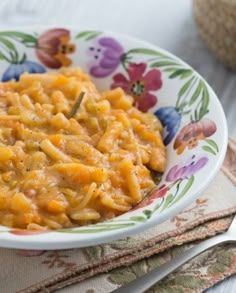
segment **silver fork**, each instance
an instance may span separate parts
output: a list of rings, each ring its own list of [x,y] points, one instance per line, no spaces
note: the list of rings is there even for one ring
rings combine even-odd
[[[142,293],[151,287],[156,283],[172,272],[185,263],[204,251],[221,243],[236,242],[236,214],[228,230],[224,233],[213,237],[204,241],[192,248],[185,251],[163,265],[149,272],[143,276],[139,278],[134,280],[118,289],[114,290],[113,293]]]

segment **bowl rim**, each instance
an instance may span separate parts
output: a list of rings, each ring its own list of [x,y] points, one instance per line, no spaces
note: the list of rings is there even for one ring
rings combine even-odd
[[[209,175],[204,182],[191,197],[183,197],[180,202],[169,208],[164,212],[158,215],[158,217],[153,217],[147,221],[131,227],[127,229],[114,230],[106,233],[101,233],[92,239],[80,239],[79,235],[74,239],[67,239],[67,237],[61,237],[60,242],[42,237],[45,234],[40,234],[39,240],[36,234],[32,238],[28,236],[26,237],[11,235],[10,239],[0,236],[0,247],[37,250],[38,249],[45,249],[50,250],[78,248],[92,246],[116,240],[139,233],[143,232],[152,227],[158,225],[171,218],[172,216],[177,214],[193,202],[208,186],[216,175],[222,165],[226,153],[228,140],[228,130],[226,117],[221,103],[217,95],[207,81],[191,66],[186,62],[177,56],[165,49],[141,39],[125,34],[113,31],[96,29],[84,26],[65,25],[33,25],[31,26],[27,25],[16,27],[17,26],[6,27],[2,27],[0,31],[11,31],[15,30],[19,31],[21,30],[32,31],[35,29],[39,30],[58,28],[67,29],[71,31],[78,31],[86,30],[101,31],[101,32],[118,38],[118,40],[131,41],[151,49],[158,50],[167,54],[174,59],[193,70],[195,76],[201,77],[203,79],[209,90],[210,96],[210,101],[213,101],[219,111],[220,115],[217,116],[220,117],[222,130],[222,139],[223,143],[213,170]],[[50,231],[50,233],[58,233],[56,231]],[[92,232],[90,235],[94,235]],[[61,235],[65,233],[60,233]]]

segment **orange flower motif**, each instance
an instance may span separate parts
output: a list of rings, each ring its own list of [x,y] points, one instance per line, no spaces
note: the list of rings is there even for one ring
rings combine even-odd
[[[71,65],[72,61],[67,55],[74,53],[76,48],[75,44],[70,43],[70,31],[66,29],[51,29],[39,35],[36,49],[36,53],[39,60],[46,66],[50,68],[57,69],[61,67],[67,67]]]
[[[180,130],[180,132],[176,138],[174,144],[174,148],[177,152],[178,155],[182,153],[185,149],[186,148],[191,149],[196,148],[200,140],[204,140],[205,138],[209,137],[215,133],[216,129],[216,124],[211,120],[206,118],[202,118],[204,119],[197,121],[193,121],[189,123]]]

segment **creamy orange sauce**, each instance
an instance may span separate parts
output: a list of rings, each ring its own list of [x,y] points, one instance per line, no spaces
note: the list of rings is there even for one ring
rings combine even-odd
[[[54,229],[78,226],[105,220],[126,212],[142,200],[147,193],[154,188],[155,183],[151,175],[151,170],[163,173],[166,163],[166,151],[162,141],[162,127],[159,121],[153,114],[141,112],[133,106],[133,98],[125,93],[119,88],[100,93],[90,80],[89,76],[85,74],[78,68],[71,68],[54,73],[36,74],[23,74],[18,82],[13,81],[0,84],[0,224],[5,226],[29,229]],[[85,93],[83,100],[73,117],[69,117],[77,99],[81,92]]]

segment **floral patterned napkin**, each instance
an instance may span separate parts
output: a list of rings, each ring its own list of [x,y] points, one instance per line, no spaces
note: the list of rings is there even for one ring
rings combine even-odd
[[[182,251],[194,245],[200,240],[223,232],[227,230],[232,220],[232,215],[236,213],[236,198],[235,194],[236,174],[236,144],[230,139],[226,157],[221,170],[207,190],[189,207],[171,219],[151,229],[137,235],[102,245],[81,249],[54,251],[19,251],[11,249],[0,249],[0,260],[1,264],[0,275],[1,293],[18,292],[49,292],[58,291],[66,293],[80,292],[92,293],[99,292],[103,293],[110,292],[122,285],[140,276],[146,272],[164,263]],[[191,292],[201,292],[228,276],[236,273],[236,246],[231,244],[217,246],[207,251],[186,264],[153,287],[149,292],[166,292],[170,293]]]

